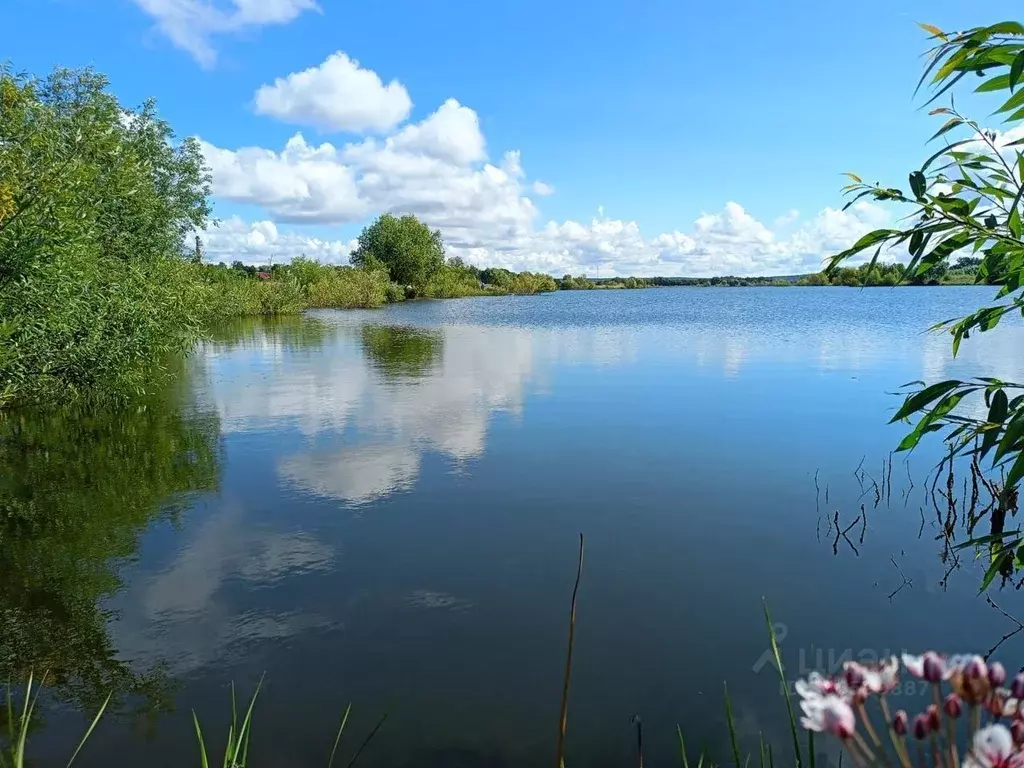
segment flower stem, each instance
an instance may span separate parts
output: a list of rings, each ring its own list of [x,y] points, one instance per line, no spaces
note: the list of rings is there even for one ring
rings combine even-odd
[[[948,741],[949,758],[952,768],[959,768],[959,760],[956,741],[956,724],[953,718],[946,718]]]
[[[850,756],[855,768],[863,768],[866,764],[860,755],[859,755],[854,742],[852,738],[842,739],[843,746],[845,746]]]
[[[857,711],[863,724],[871,739],[875,747],[884,757],[884,753],[882,748],[882,744],[875,730],[872,725],[868,716],[863,702],[857,703]]]
[[[934,755],[935,765],[938,768],[945,768],[945,762],[943,759],[942,751],[939,744],[939,740],[934,730],[930,735],[930,739]]]
[[[862,752],[865,759],[870,764],[875,762],[875,758],[873,753],[861,735],[854,730],[853,738]]]
[[[905,743],[903,737],[896,734],[892,727],[892,719],[885,695],[883,693],[879,699],[880,706],[885,720],[888,725],[887,732],[892,743],[902,768],[912,768],[912,764],[906,750]]]

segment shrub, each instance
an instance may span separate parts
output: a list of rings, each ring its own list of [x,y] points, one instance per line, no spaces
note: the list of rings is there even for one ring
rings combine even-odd
[[[107,90],[107,81],[93,72],[58,70],[45,81],[14,75],[0,67],[3,108],[0,112],[0,363],[0,407],[11,402],[95,393],[129,394],[145,387],[152,377],[155,363],[169,354],[190,349],[200,329],[200,309],[181,258],[186,234],[205,225],[209,210],[206,199],[209,183],[197,142],[190,139],[175,143],[169,126],[157,118],[152,101],[137,111],[126,111]]]

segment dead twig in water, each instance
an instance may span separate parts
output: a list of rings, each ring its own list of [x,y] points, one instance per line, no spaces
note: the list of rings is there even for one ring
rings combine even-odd
[[[888,488],[887,505],[891,506],[891,498],[892,482],[891,478],[892,472],[892,452],[890,452],[888,461],[887,484]]]
[[[579,554],[577,572],[572,596],[570,613],[566,660],[561,703],[560,722],[557,744],[557,768],[565,768],[564,757],[564,746],[567,723],[567,708],[571,674],[571,666],[574,638],[575,620],[577,599],[583,565],[584,547],[584,536],[580,532],[579,539]]]
[[[1008,613],[1000,607],[986,594],[985,598],[989,606],[1001,613],[1005,617],[1017,625],[1017,628],[1003,636],[984,656],[986,660],[1006,641],[1024,630],[1024,624],[1016,618]]]
[[[845,539],[852,550],[854,551],[855,555],[859,557],[859,551],[846,534],[862,519],[859,515],[846,529],[841,530],[839,526],[839,512],[837,509],[834,514],[833,524],[835,525],[836,532],[836,536],[833,542],[833,551],[834,555],[838,555],[838,543],[840,538]]]
[[[891,602],[894,596],[908,586],[913,587],[913,583],[912,580],[907,579],[904,573],[895,560],[894,557],[889,558],[900,575],[903,583],[887,596],[890,602]]]
[[[637,736],[637,764],[638,768],[643,768],[644,764],[643,757],[642,730],[642,722],[639,715],[633,715],[630,722],[636,726]]]
[[[820,494],[820,490],[818,482],[818,478],[819,470],[816,469],[814,476],[814,483],[816,491],[816,513],[820,515],[820,505],[819,500]]]

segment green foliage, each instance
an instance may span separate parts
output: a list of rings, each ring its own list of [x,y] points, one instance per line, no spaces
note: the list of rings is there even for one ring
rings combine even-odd
[[[636,289],[649,287],[649,283],[644,279],[631,277],[625,278],[612,278],[595,282],[595,287],[603,289]]]
[[[353,265],[371,268],[382,266],[387,270],[391,280],[402,285],[411,286],[417,293],[422,294],[435,273],[443,267],[445,254],[444,243],[438,230],[432,230],[412,215],[397,217],[390,214],[383,214],[360,234],[357,248],[353,253],[351,259]]]
[[[190,348],[199,330],[198,308],[191,300],[181,256],[187,234],[205,224],[209,211],[206,200],[209,182],[197,142],[189,139],[176,143],[168,125],[157,117],[151,101],[136,111],[126,111],[108,91],[106,79],[90,71],[58,70],[45,80],[29,79],[0,68],[0,317],[0,406],[13,400],[40,399],[99,391],[125,393],[139,390],[154,376],[154,363],[168,354]]]
[[[362,328],[361,340],[364,353],[373,367],[389,378],[412,378],[424,376],[439,362],[443,354],[444,344],[443,334],[435,331],[405,326],[375,326],[367,325]]]
[[[483,285],[476,271],[466,267],[460,263],[450,262],[441,266],[430,279],[424,292],[426,296],[433,298],[452,298],[482,295],[486,295],[490,292]]]
[[[494,290],[506,293],[528,295],[558,290],[558,284],[552,276],[546,274],[525,272],[515,273],[503,268],[487,268],[480,273],[480,279]]]
[[[832,272],[844,261],[863,253],[871,253],[873,263],[885,249],[906,249],[911,257],[904,277],[910,281],[926,279],[956,258],[954,269],[976,268],[975,282],[1000,285],[993,302],[964,317],[935,326],[951,332],[953,353],[973,333],[992,330],[1007,313],[1024,313],[1024,247],[1021,204],[1024,193],[1024,140],[1008,141],[956,110],[951,97],[949,106],[930,110],[944,121],[932,139],[943,137],[944,146],[933,153],[908,177],[909,190],[865,184],[854,174],[845,190],[852,197],[847,206],[864,197],[905,206],[904,228],[872,231],[830,261]],[[1005,472],[1000,509],[1007,509],[1024,472],[1024,385],[990,378],[977,378],[965,381],[913,382],[893,421],[916,419],[899,450],[913,449],[926,434],[940,431],[948,442],[951,456],[968,455],[975,459],[991,459],[992,467]],[[918,87],[927,80],[934,93],[926,103],[930,105],[969,75],[974,75],[976,93],[995,94],[1002,103],[995,111],[1009,126],[1024,119],[1024,93],[1019,82],[1024,61],[1024,27],[1012,21],[948,35],[933,27],[926,27],[935,43]],[[1024,539],[1018,532],[985,542],[993,567],[1020,551]],[[988,415],[978,418],[957,410],[962,399],[983,397]]]
[[[558,282],[560,290],[591,290],[596,287],[593,281],[589,280],[583,275],[575,277],[571,275],[567,274]]]
[[[755,277],[717,276],[708,278],[678,277],[652,277],[642,279],[646,286],[677,287],[761,287],[785,284],[790,285],[795,284],[799,278],[795,276]],[[603,281],[598,281],[599,288]]]
[[[201,309],[204,330],[227,318],[241,316],[289,314],[303,311],[307,304],[306,297],[298,280],[286,275],[278,279],[262,280],[256,277],[250,277],[236,270],[204,266],[193,266],[192,278],[197,298],[196,303]]]

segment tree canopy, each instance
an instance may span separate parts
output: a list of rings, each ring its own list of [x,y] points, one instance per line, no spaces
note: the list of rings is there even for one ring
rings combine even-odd
[[[17,76],[0,67],[0,404],[31,392],[38,397],[47,392],[78,392],[101,388],[132,391],[142,388],[153,363],[173,351],[190,348],[199,329],[195,302],[189,299],[188,266],[182,256],[187,237],[207,222],[209,181],[196,140],[176,141],[168,124],[158,118],[153,101],[136,110],[125,109],[107,90],[107,80],[91,71],[58,70],[45,80]]]
[[[379,264],[386,268],[392,281],[413,288],[417,293],[422,293],[433,275],[445,265],[445,246],[439,230],[432,230],[413,215],[395,216],[391,214],[383,214],[362,231],[358,239],[358,248],[352,253],[351,261],[354,266],[371,267]]]

